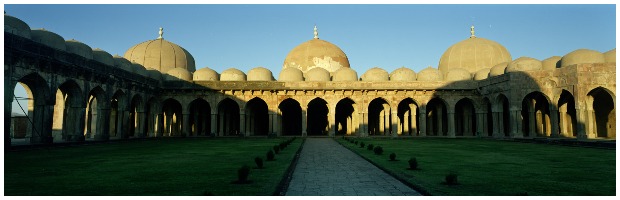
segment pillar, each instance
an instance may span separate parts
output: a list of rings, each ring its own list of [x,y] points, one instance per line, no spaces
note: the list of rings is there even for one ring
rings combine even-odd
[[[403,127],[402,134],[405,134],[410,135],[409,127],[411,126],[409,124],[410,120],[409,115],[410,111],[406,111],[403,115]]]
[[[182,116],[182,136],[185,137],[191,135],[190,118],[190,113],[183,113]]]
[[[307,113],[306,108],[303,108],[301,112],[302,128],[302,137],[306,137],[307,135]]]
[[[217,124],[218,118],[218,114],[216,113],[211,113],[211,130],[210,134],[214,136],[217,136],[218,131],[217,127],[218,128]]]
[[[366,112],[360,112],[361,117],[362,121],[361,125],[360,126],[360,136],[367,136],[369,135],[368,126],[368,113]]]
[[[392,137],[397,137],[398,135],[398,118],[396,109],[392,109],[391,116],[391,132]]]
[[[239,113],[239,118],[240,122],[239,123],[240,127],[239,132],[240,132],[239,134],[246,136],[250,136],[250,131],[247,129],[246,124],[246,115],[243,110],[242,112],[241,109]],[[252,119],[247,119],[250,120]]]
[[[383,110],[382,110],[379,115],[380,115],[379,118],[379,133],[382,135],[386,134],[385,133],[385,114]]]
[[[447,132],[448,137],[454,138],[455,136],[455,115],[453,111],[451,110],[450,109],[448,113],[447,111],[448,117],[448,128]]]
[[[156,137],[160,137],[164,135],[164,117],[163,113],[159,113],[157,114],[156,131]]]
[[[409,104],[410,112],[408,113],[410,113],[408,122],[410,123],[410,127],[411,127],[410,131],[409,131],[411,135],[416,135],[418,131],[417,128],[417,123],[418,119],[416,115],[417,111],[417,106],[416,106],[413,104]]]
[[[581,107],[577,107],[577,104],[576,107],[576,114],[577,128],[576,126],[577,135],[578,139],[587,139],[588,137],[588,135],[586,133],[586,125],[587,117],[586,111],[585,109]]]
[[[528,109],[528,127],[529,137],[533,138],[537,136],[536,127],[536,118],[535,111],[532,105]]]
[[[565,106],[560,107],[559,112],[559,119],[560,131],[560,135],[565,137],[569,137],[567,129],[568,129],[567,122],[567,108],[566,110],[567,105],[563,105]]]
[[[501,114],[501,112],[494,111],[492,112],[493,120],[493,137],[497,137],[495,138],[501,137],[503,136],[501,132],[500,133],[501,128],[500,125],[500,121],[502,121]]]
[[[476,129],[474,133],[474,137],[475,136],[481,137],[486,131],[484,131],[485,127],[484,128],[485,118],[484,120],[485,113],[483,112],[477,112],[476,115]]]
[[[519,115],[521,112],[521,110],[519,109],[511,109],[510,115],[509,118],[511,124],[510,129],[510,136],[513,138],[523,138],[523,133],[521,127],[522,121],[519,117]]]
[[[331,107],[330,105],[328,113],[328,121],[329,127],[328,136],[335,136],[335,132],[337,131],[337,127],[335,123],[335,107]]]
[[[420,116],[417,117],[418,120],[419,118],[419,123],[420,127],[419,132],[419,136],[423,136],[422,137],[426,136],[427,131],[426,130],[426,108],[420,108]],[[413,122],[412,123],[413,125]]]
[[[443,106],[437,106],[437,124],[437,135],[443,135]]]
[[[550,127],[551,133],[551,137],[559,137],[559,133],[558,129],[559,125],[558,120],[558,110],[553,109],[555,108],[550,108],[550,121],[548,124]],[[552,107],[551,104],[550,107]]]
[[[142,138],[145,137],[146,133],[145,127],[146,123],[146,113],[143,111],[141,111],[137,113],[138,117],[138,127],[136,128],[137,136],[138,137]]]

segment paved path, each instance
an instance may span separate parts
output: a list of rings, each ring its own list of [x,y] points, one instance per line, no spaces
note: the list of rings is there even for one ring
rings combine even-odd
[[[304,145],[287,191],[285,195],[292,196],[320,196],[324,195],[329,196],[392,196],[419,195],[419,193],[400,182],[349,150],[343,147],[331,138],[307,138]]]

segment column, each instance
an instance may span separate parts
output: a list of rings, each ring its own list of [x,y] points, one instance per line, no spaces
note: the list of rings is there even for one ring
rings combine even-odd
[[[410,116],[408,121],[410,124],[411,129],[410,130],[410,134],[412,135],[416,135],[418,131],[417,130],[417,123],[418,119],[416,115],[417,111],[417,106],[416,106],[413,104],[409,104],[410,111]]]
[[[587,119],[585,124],[587,129],[586,130],[587,138],[588,138],[592,139],[597,137],[597,135],[595,131],[596,129],[596,120],[593,108],[590,107],[592,106],[588,106],[587,111]]]
[[[481,137],[484,133],[485,132],[484,129],[485,129],[484,125],[485,121],[484,119],[485,113],[483,112],[479,112],[477,113],[476,114],[476,129],[474,133],[474,136]]]
[[[302,126],[302,137],[306,137],[307,135],[307,113],[306,108],[302,108],[301,114]]]
[[[577,128],[576,126],[577,135],[578,139],[586,139],[588,138],[585,129],[586,131],[586,124],[585,126],[587,119],[586,114],[586,110],[581,107],[577,107],[577,104],[576,106],[576,114]]]
[[[352,124],[352,118],[351,116],[347,116],[346,119],[346,129],[347,127],[346,135],[351,135],[353,127]]]
[[[145,137],[146,133],[145,127],[146,121],[146,113],[143,111],[139,112],[138,113],[138,127],[136,128],[137,136],[143,138],[141,137]]]
[[[214,136],[217,136],[218,130],[217,128],[219,127],[217,125],[218,117],[217,113],[211,113],[211,130],[210,134]]]
[[[362,121],[362,124],[360,126],[360,136],[367,136],[369,135],[368,126],[369,128],[368,119],[368,113],[366,112],[360,112]]]
[[[157,116],[157,122],[156,127],[157,125],[156,132],[156,137],[160,137],[164,135],[164,115],[162,113],[158,113]]]
[[[434,119],[436,116],[436,111],[434,111],[432,110],[429,114],[427,118],[427,122],[426,125],[428,134],[432,136],[436,136],[437,135],[434,129]]]
[[[556,110],[552,108],[550,108],[550,122],[548,123],[550,127],[551,131],[551,137],[559,137],[558,124],[558,110]],[[550,107],[552,107],[551,104]]]
[[[391,129],[392,137],[397,137],[398,135],[398,118],[396,109],[393,109],[391,115]]]
[[[448,137],[453,138],[455,137],[455,115],[453,111],[451,110],[450,110],[447,112],[448,116],[448,128],[447,132]]]
[[[96,127],[96,131],[95,140],[104,140],[104,141],[109,139],[109,132],[110,114],[111,110],[108,108],[101,108],[98,113],[96,121],[99,122]]]
[[[410,125],[409,124],[410,121],[409,114],[411,111],[406,111],[403,116],[403,134],[411,135],[409,129]]]
[[[512,109],[510,113],[510,124],[511,122],[510,131],[510,136],[513,138],[523,138],[523,133],[521,128],[522,120],[518,117],[521,112],[521,110],[519,109]]]
[[[242,111],[240,111],[239,113],[239,117],[240,123],[239,121],[240,128],[239,130],[242,135],[246,136],[250,136],[250,130],[249,132],[247,128],[246,130],[246,114]]]
[[[418,116],[416,120],[419,119],[420,130],[419,131],[419,136],[423,136],[422,137],[426,136],[427,131],[425,130],[427,129],[426,124],[426,110],[425,108],[421,108],[420,111],[420,116]],[[413,125],[416,122],[412,122]]]
[[[484,137],[487,137],[489,134],[488,129],[489,129],[488,125],[489,127],[488,119],[489,121],[488,116],[488,110],[487,112],[483,112],[482,115],[482,120],[483,118],[482,124],[483,124],[482,128],[482,132],[481,132]]]
[[[335,123],[335,107],[331,107],[330,105],[328,113],[328,121],[329,127],[328,136],[335,136],[335,132],[337,131],[337,127]]]
[[[271,132],[270,130],[269,134],[273,134],[277,135],[278,133],[278,118],[277,114],[279,113],[275,112],[271,112],[271,114],[272,118],[271,116],[272,121],[269,121],[273,124],[270,126],[272,127]]]
[[[535,111],[532,105],[528,109],[528,127],[529,137],[533,138],[537,136],[536,127],[536,118]]]
[[[193,126],[191,132],[192,134],[190,135],[194,136],[198,136],[200,133],[202,127],[203,127],[200,120],[200,115],[199,110],[198,112],[194,112],[191,116],[192,116]]]
[[[502,137],[502,135],[500,131],[500,121],[502,120],[501,117],[501,113],[496,111],[492,111],[493,123],[493,137],[499,138],[497,137]]]
[[[385,133],[385,115],[383,110],[382,110],[379,115],[380,115],[379,118],[379,134],[384,135]]]
[[[185,137],[190,135],[191,130],[190,123],[190,113],[183,113],[182,116],[182,134],[181,136]]]
[[[567,114],[566,110],[567,105],[565,105],[559,109],[559,125],[561,126],[560,129],[560,135],[565,137],[569,137],[567,129],[568,129],[567,122]]]
[[[437,119],[436,117],[437,123],[437,135],[443,135],[443,106],[437,106],[437,114],[436,112]]]

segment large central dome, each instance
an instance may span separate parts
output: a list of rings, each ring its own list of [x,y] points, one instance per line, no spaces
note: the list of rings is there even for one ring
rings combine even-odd
[[[315,28],[315,38],[299,45],[289,52],[284,62],[283,69],[290,68],[296,68],[305,73],[314,68],[320,67],[332,73],[343,67],[350,68],[348,59],[345,53],[337,46],[324,40],[319,39],[316,30],[316,25]]]
[[[512,61],[511,56],[505,47],[498,43],[484,38],[479,38],[474,35],[474,28],[472,25],[471,37],[455,44],[447,49],[442,56],[439,62],[438,69],[444,73],[446,73],[454,68],[460,68],[468,70],[470,73],[474,73],[481,69],[490,68],[500,63]]]
[[[124,56],[127,60],[138,63],[147,68],[152,68],[158,70],[163,73],[165,73],[169,70],[176,68],[183,68],[190,72],[196,72],[194,57],[186,50],[178,45],[163,39],[163,32],[160,28],[160,37],[154,40],[149,40],[136,45],[127,50]]]

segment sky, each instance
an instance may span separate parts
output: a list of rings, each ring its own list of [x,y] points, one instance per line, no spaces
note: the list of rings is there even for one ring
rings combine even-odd
[[[616,48],[616,5],[394,5],[243,5],[26,5],[4,4],[4,10],[8,14],[24,21],[33,29],[43,28],[56,33],[68,40],[75,39],[95,48],[103,49],[113,55],[122,55],[132,46],[158,37],[159,26],[164,28],[164,39],[179,45],[189,51],[195,59],[197,69],[208,67],[220,72],[230,68],[236,68],[247,73],[250,69],[261,66],[271,70],[276,80],[282,67],[286,55],[296,46],[313,38],[313,26],[317,26],[320,38],[338,46],[346,53],[351,66],[360,76],[371,67],[380,67],[389,72],[403,66],[418,72],[429,66],[436,68],[442,55],[447,48],[470,37],[470,26],[475,25],[475,36],[499,42],[511,53],[513,60],[524,56],[542,60],[554,56],[562,56],[572,51],[583,48],[604,52]],[[20,109],[14,105],[13,112]]]

